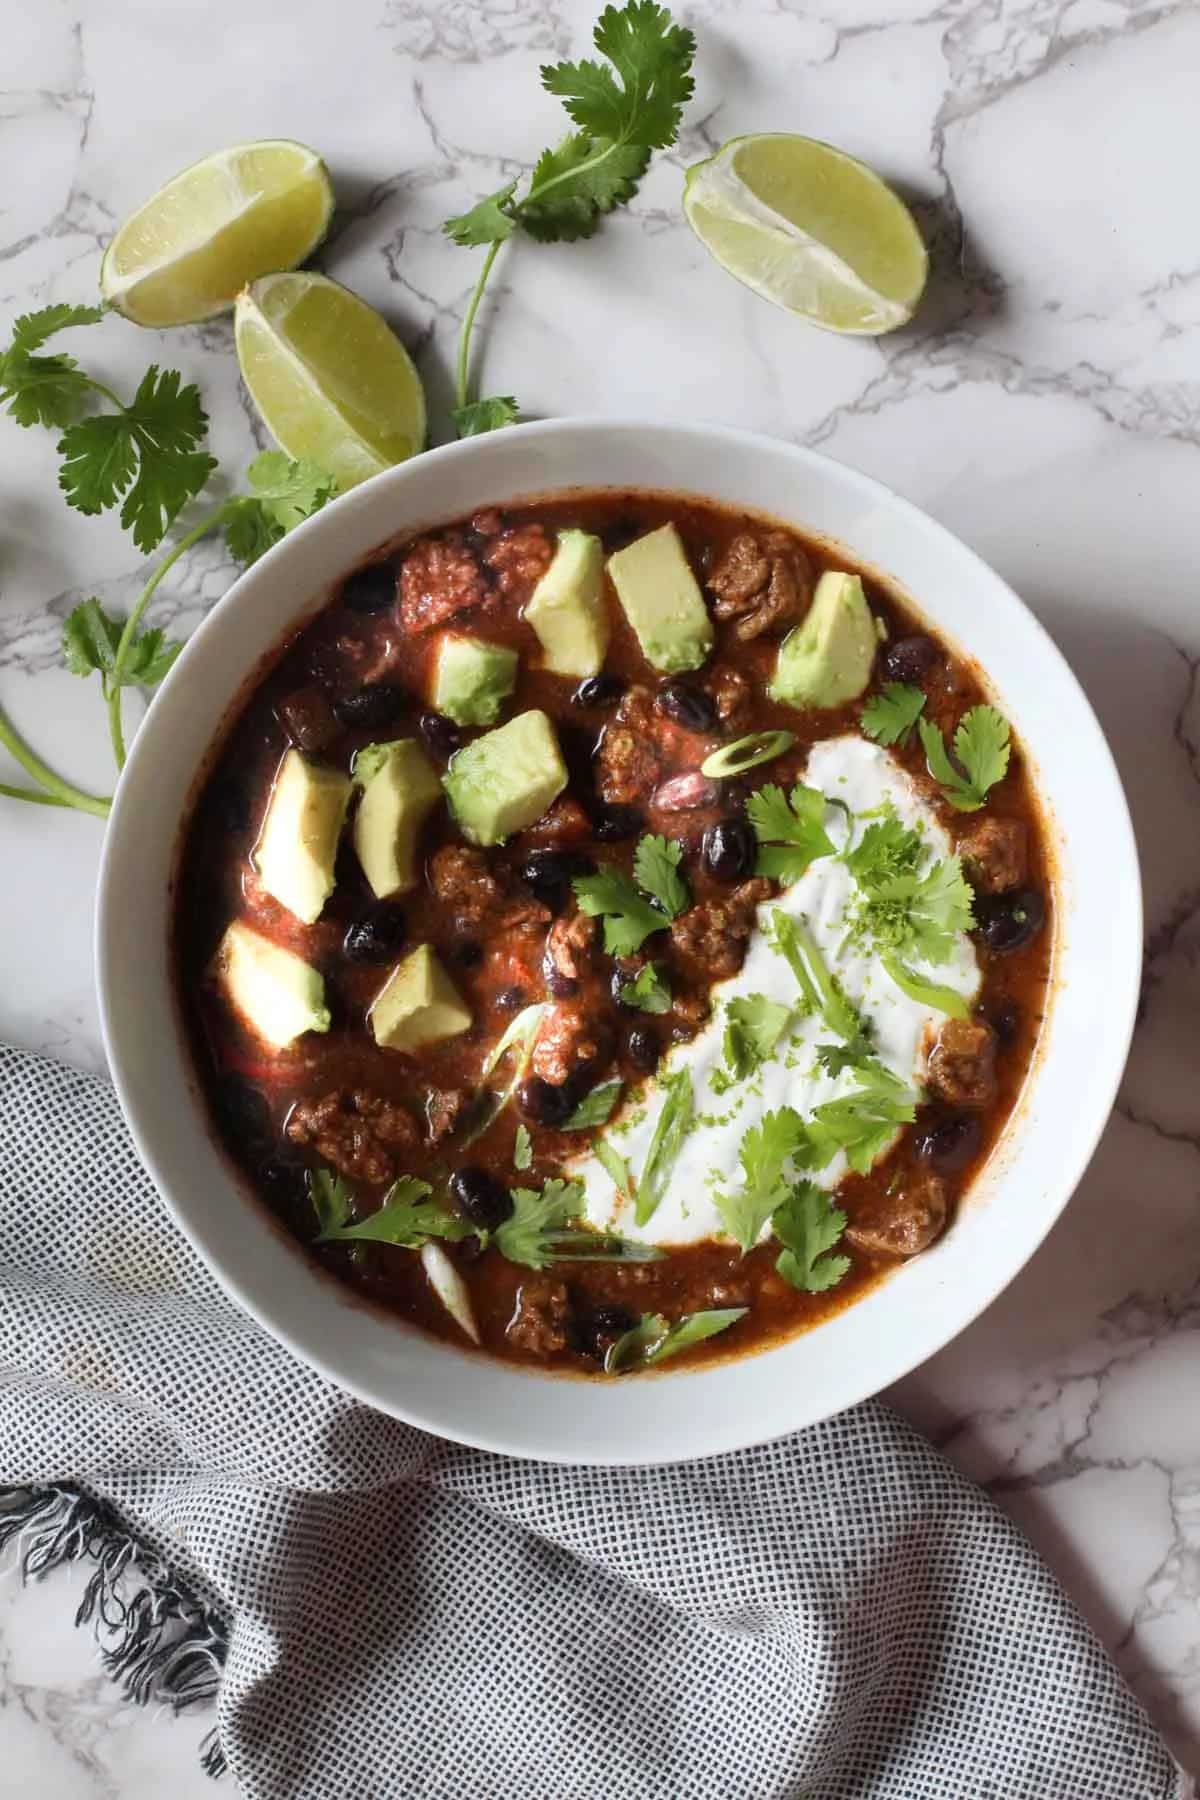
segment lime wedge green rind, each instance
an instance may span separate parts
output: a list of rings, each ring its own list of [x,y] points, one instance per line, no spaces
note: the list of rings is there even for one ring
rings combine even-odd
[[[727,271],[765,298],[820,327],[845,334],[877,335],[907,323],[919,302],[927,277],[927,253],[914,220],[901,198],[867,166],[830,145],[795,134],[776,133],[736,138],[686,173],[684,213],[702,243]]]
[[[409,356],[384,319],[362,299],[326,276],[310,272],[285,272],[256,280],[238,298],[235,315],[235,340],[242,376],[261,417],[280,447],[293,457],[308,457],[329,471],[343,491],[420,451],[426,438],[426,407],[420,379]]]
[[[99,275],[103,299],[136,324],[159,327],[195,322],[230,309],[242,287],[267,272],[292,269],[307,258],[325,236],[335,201],[326,167],[313,150],[290,140],[267,140],[235,146],[201,160],[170,180],[123,223],[106,250]]]

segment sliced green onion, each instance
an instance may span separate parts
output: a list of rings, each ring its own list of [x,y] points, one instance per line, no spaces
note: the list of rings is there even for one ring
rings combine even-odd
[[[592,1149],[597,1159],[609,1175],[618,1192],[630,1197],[634,1196],[634,1189],[631,1172],[627,1161],[605,1138],[601,1137],[593,1142]]]
[[[638,1325],[620,1336],[609,1346],[604,1363],[605,1372],[618,1375],[636,1369],[649,1367],[683,1351],[728,1328],[744,1316],[748,1308],[709,1309],[686,1315],[672,1323],[660,1314],[643,1315]]]
[[[801,920],[776,908],[772,914],[775,946],[788,962],[811,1009],[819,1012],[832,1031],[844,1039],[853,1040],[863,1032],[862,1021],[828,968],[811,933]]]
[[[639,1225],[645,1225],[653,1214],[664,1193],[684,1139],[692,1125],[694,1114],[694,1097],[690,1075],[685,1068],[671,1075],[662,1085],[665,1101],[653,1134],[639,1182],[634,1216]]]
[[[892,954],[881,957],[885,971],[894,983],[911,999],[956,1019],[967,1019],[970,1015],[970,1006],[962,994],[946,985],[926,980],[918,975]]]
[[[701,765],[701,774],[711,778],[732,777],[774,759],[792,747],[796,740],[792,732],[780,729],[753,733],[721,747],[707,757]]]

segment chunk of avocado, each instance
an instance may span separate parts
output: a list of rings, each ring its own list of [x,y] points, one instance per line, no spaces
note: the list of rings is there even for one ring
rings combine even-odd
[[[582,530],[570,529],[560,532],[555,556],[524,609],[524,617],[540,640],[544,653],[544,668],[553,673],[582,679],[600,671],[608,647],[609,627],[603,592],[603,553],[600,538]]]
[[[879,640],[859,576],[829,571],[819,579],[811,606],[803,622],[791,631],[780,646],[775,673],[768,690],[771,698],[794,706],[818,709],[837,707],[859,696],[868,686]]]
[[[609,556],[607,567],[621,603],[648,661],[659,671],[675,672],[700,668],[712,648],[714,635],[712,622],[675,525],[668,523]]]
[[[410,1051],[461,1033],[469,1027],[473,1017],[429,944],[421,944],[394,969],[373,1003],[368,1016],[376,1043],[383,1048]]]
[[[440,780],[416,742],[409,738],[364,747],[355,758],[352,776],[362,793],[352,830],[353,847],[375,896],[382,899],[406,892],[417,884],[417,844],[422,824],[441,797]]]
[[[284,1048],[305,1032],[328,1032],[331,1020],[321,973],[293,953],[237,920],[229,925],[218,947],[213,964],[214,973],[231,1006],[259,1036],[276,1048]]]
[[[351,779],[340,771],[309,761],[293,748],[286,753],[278,769],[264,822],[252,858],[263,888],[305,924],[317,920],[334,885],[334,869],[337,847],[352,789]]]
[[[516,682],[518,656],[514,650],[469,636],[444,632],[435,651],[431,703],[435,710],[462,725],[480,726],[493,724],[499,715],[501,704],[512,692]]]
[[[454,816],[467,839],[479,845],[495,845],[539,819],[566,785],[568,778],[551,721],[543,711],[531,709],[462,748],[453,758],[442,781]]]

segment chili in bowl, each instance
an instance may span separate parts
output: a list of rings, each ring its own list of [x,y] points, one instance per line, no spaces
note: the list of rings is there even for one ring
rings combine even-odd
[[[247,574],[200,630],[144,725],[118,799],[101,886],[102,1003],[121,1095],[153,1174],[220,1276],[281,1337],[369,1400],[453,1437],[547,1457],[634,1461],[703,1453],[800,1425],[890,1381],[972,1317],[1049,1228],[1102,1125],[1128,1041],[1139,946],[1136,866],[1117,777],[1085,700],[1041,630],[995,577],[923,515],[820,457],[735,434],[566,422],[438,451],[349,495]],[[1089,897],[1083,797],[1108,819],[1110,905]],[[154,945],[149,1008],[129,1006],[131,910],[141,946]],[[1092,1086],[1069,1118],[1047,1116],[1086,1043]],[[1103,965],[1107,1003],[1088,990]]]

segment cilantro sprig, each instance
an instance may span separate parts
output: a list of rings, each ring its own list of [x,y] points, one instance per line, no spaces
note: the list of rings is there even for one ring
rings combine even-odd
[[[574,879],[573,887],[580,909],[590,916],[603,918],[605,949],[612,956],[634,955],[649,936],[664,929],[690,905],[690,892],[678,870],[683,848],[660,836],[645,835],[639,842],[634,855],[634,879],[613,867]]]
[[[469,1222],[428,1199],[433,1190],[428,1183],[410,1176],[400,1177],[388,1190],[379,1209],[360,1220],[353,1222],[354,1195],[342,1177],[327,1170],[310,1171],[307,1182],[319,1225],[315,1243],[369,1241],[410,1249],[418,1249],[435,1237],[458,1242],[476,1231]]]
[[[496,1249],[509,1261],[540,1271],[556,1261],[609,1262],[644,1262],[661,1260],[666,1253],[656,1246],[640,1243],[581,1227],[576,1223],[583,1209],[584,1191],[581,1182],[556,1179],[548,1180],[540,1190],[521,1187],[510,1190],[514,1206],[513,1214],[494,1231],[492,1241]]]
[[[147,554],[156,547],[185,505],[201,491],[218,464],[201,448],[209,425],[195,384],[184,384],[179,372],[150,365],[128,404],[80,367],[74,357],[62,352],[42,354],[45,343],[59,332],[100,322],[104,308],[60,303],[17,318],[9,345],[0,356],[0,401],[19,425],[59,428],[60,486],[70,506],[88,515],[119,507],[121,524],[130,531],[138,548]],[[108,409],[79,417],[85,405],[96,397],[109,403]]]
[[[736,1189],[713,1188],[713,1201],[727,1231],[735,1239],[744,1254],[754,1246],[769,1218],[785,1203],[794,1174],[788,1173],[788,1165],[794,1161],[802,1166],[807,1162],[809,1133],[806,1123],[794,1108],[787,1106],[764,1113],[759,1121],[745,1132],[738,1152],[743,1181]]]
[[[751,994],[734,998],[726,1003],[723,1048],[725,1068],[731,1080],[741,1080],[753,1075],[773,1054],[793,1014],[791,1007],[760,994]]]
[[[919,730],[930,773],[944,789],[947,801],[960,812],[978,811],[985,803],[987,794],[1006,775],[1011,750],[1009,725],[1000,713],[990,705],[982,704],[969,709],[956,728],[952,740],[953,760],[948,750],[942,732],[932,721],[920,719]]]
[[[914,1122],[918,1095],[881,1063],[870,1059],[856,1067],[858,1086],[851,1092],[817,1107],[807,1125],[810,1169],[823,1169],[838,1151],[843,1151],[852,1170],[866,1174],[903,1124]]]
[[[672,992],[669,984],[658,969],[652,963],[646,963],[633,978],[622,980],[620,987],[620,999],[622,1005],[654,1015],[660,1015],[669,1011],[672,1003]]]
[[[903,745],[907,742],[926,704],[926,696],[922,689],[911,684],[888,682],[864,704],[861,715],[862,729],[867,736],[885,746]]]
[[[760,842],[755,874],[778,880],[782,885],[789,885],[800,878],[814,860],[833,854],[835,847],[823,824],[828,802],[819,790],[798,783],[788,796],[778,785],[768,784],[751,796],[747,803],[747,815]]]
[[[624,7],[607,6],[594,28],[593,41],[604,62],[590,60],[542,66],[543,89],[559,98],[576,129],[539,157],[524,193],[518,195],[519,180],[510,181],[465,213],[447,220],[443,229],[456,244],[488,250],[465,311],[458,347],[455,422],[462,437],[512,422],[518,411],[511,395],[471,401],[469,360],[471,336],[485,288],[502,245],[519,232],[541,243],[575,240],[593,235],[603,215],[631,199],[654,151],[675,141],[682,110],[694,90],[690,71],[695,49],[695,37],[654,0],[628,0]]]
[[[815,1294],[826,1291],[839,1283],[849,1271],[851,1264],[848,1256],[830,1254],[842,1238],[846,1225],[846,1215],[834,1205],[828,1193],[810,1180],[800,1180],[772,1216],[772,1231],[783,1247],[774,1264],[778,1273],[799,1291]]]
[[[880,952],[899,958],[915,955],[936,966],[951,960],[958,935],[969,930],[974,922],[973,897],[957,855],[936,860],[922,873],[909,872],[881,877],[872,871],[859,874],[859,898],[850,913],[852,936],[869,939]]]

